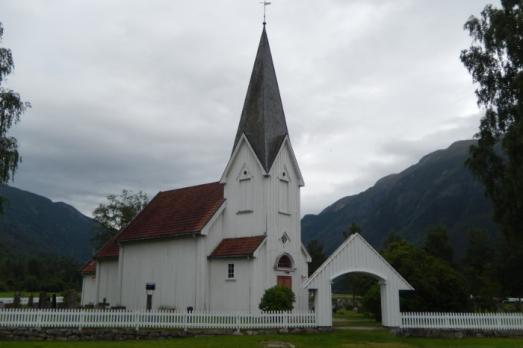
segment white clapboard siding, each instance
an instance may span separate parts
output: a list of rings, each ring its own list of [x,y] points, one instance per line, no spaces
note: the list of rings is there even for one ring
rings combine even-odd
[[[439,329],[454,329],[477,330],[514,330],[523,331],[523,313],[450,313],[420,312],[410,313],[401,313],[401,328]]]
[[[138,311],[116,310],[91,310],[69,309],[0,309],[0,327],[26,327],[49,328],[143,328],[216,329],[283,328],[304,328],[317,326],[314,312],[267,312],[253,313],[237,312],[195,311],[190,313],[170,311]]]

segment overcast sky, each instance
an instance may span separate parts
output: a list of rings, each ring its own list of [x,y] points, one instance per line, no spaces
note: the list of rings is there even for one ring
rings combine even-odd
[[[158,191],[219,180],[230,154],[262,27],[262,9],[257,0],[183,1],[161,0],[96,0],[82,1],[60,0],[1,0],[0,18],[5,30],[2,46],[12,48],[16,69],[6,83],[33,104],[11,133],[18,138],[23,159],[12,185],[71,204],[88,215],[107,195],[124,189],[143,190],[152,197]],[[383,176],[403,170],[429,152],[449,146],[453,141],[471,138],[479,125],[480,111],[476,105],[471,78],[459,60],[459,52],[470,45],[470,40],[462,25],[471,14],[478,14],[488,1],[478,0],[335,0],[321,1],[273,0],[268,9],[268,34],[291,138],[306,184],[302,191],[302,213],[316,213],[343,196],[359,193]]]

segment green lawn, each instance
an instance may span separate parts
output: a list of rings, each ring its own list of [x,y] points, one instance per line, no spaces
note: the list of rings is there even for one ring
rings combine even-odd
[[[356,313],[352,311],[348,311],[344,309],[342,309],[333,314],[333,326],[336,327],[360,328],[361,327],[374,328],[381,327],[381,323],[378,322],[364,314],[360,313]]]
[[[10,298],[14,297],[15,292],[13,291],[6,291],[4,292],[0,291],[0,298]],[[31,292],[26,292],[25,291],[21,292],[21,294],[22,297],[28,297],[31,293]],[[39,292],[32,292],[33,295],[34,297],[38,297],[39,296]]]
[[[0,348],[29,348],[33,347],[44,348],[87,347],[98,348],[110,347],[131,348],[148,347],[155,348],[198,347],[207,348],[218,347],[223,348],[230,347],[234,348],[249,347],[264,347],[263,342],[287,342],[292,344],[296,347],[333,347],[354,348],[359,347],[372,348],[376,347],[391,348],[429,347],[490,348],[523,348],[523,339],[492,338],[440,339],[408,338],[396,338],[384,329],[369,331],[347,330],[340,330],[333,333],[260,336],[206,336],[157,341],[146,341],[64,342],[55,341],[49,342],[0,342]]]

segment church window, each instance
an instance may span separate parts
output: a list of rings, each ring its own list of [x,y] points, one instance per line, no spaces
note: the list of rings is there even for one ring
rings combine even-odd
[[[235,277],[235,269],[234,264],[228,264],[227,275],[227,279],[234,279]]]
[[[238,213],[249,213],[253,211],[254,192],[253,179],[251,174],[249,170],[244,166],[241,171],[238,177],[239,183],[239,199],[238,201],[239,205],[238,209]]]
[[[277,266],[278,269],[287,269],[287,270],[292,268],[292,262],[291,258],[287,255],[286,256],[285,254],[281,256],[278,261]]]
[[[279,210],[280,212],[285,214],[289,214],[289,182],[285,180],[280,179],[279,182]]]

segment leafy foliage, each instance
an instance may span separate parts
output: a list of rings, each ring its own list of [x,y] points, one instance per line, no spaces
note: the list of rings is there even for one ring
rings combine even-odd
[[[0,256],[0,291],[46,291],[59,292],[68,289],[80,289],[81,277],[78,270],[80,265],[74,261],[68,258],[53,256],[13,257],[7,253]]]
[[[14,63],[11,50],[0,46],[0,184],[5,184],[13,177],[18,165],[20,158],[18,151],[17,139],[7,134],[10,128],[19,121],[21,114],[31,105],[27,102],[22,101],[19,94],[14,91],[3,86],[6,78],[14,69]],[[0,43],[3,36],[3,27],[0,22]],[[4,199],[0,196],[0,214],[2,211],[2,204]]]
[[[472,146],[467,164],[484,185],[487,194],[494,204],[494,218],[501,228],[509,243],[518,242],[518,248],[522,248],[523,238],[523,166],[523,32],[523,6],[520,0],[502,0],[500,9],[488,4],[483,10],[480,19],[472,15],[464,25],[473,40],[471,47],[461,52],[461,60],[472,76],[477,86],[476,93],[478,105],[485,109],[485,114],[481,121],[479,131],[476,135],[477,145]]]
[[[311,276],[326,259],[326,256],[324,252],[323,245],[319,241],[315,240],[311,240],[307,245],[307,251],[311,257],[311,261],[308,267],[308,275]]]
[[[137,193],[127,190],[122,190],[119,196],[112,194],[107,196],[107,203],[100,204],[93,212],[93,217],[102,226],[95,227],[93,231],[94,234],[92,240],[95,248],[98,249],[108,240],[123,228],[127,226],[134,218],[148,203],[148,197],[144,192],[140,191]]]
[[[480,230],[472,230],[468,232],[469,237],[469,241],[465,257],[463,261],[463,272],[469,288],[469,292],[472,296],[475,309],[481,311],[490,311],[496,309],[494,298],[500,293],[499,289],[500,287],[497,279],[497,271],[499,267],[493,245],[485,232]]]
[[[402,307],[407,311],[465,311],[470,309],[470,302],[468,296],[468,290],[463,276],[448,263],[433,256],[420,249],[417,248],[405,241],[398,241],[391,244],[381,253],[401,275],[410,282],[416,290],[405,295]]]
[[[360,235],[362,231],[360,226],[359,225],[355,223],[351,223],[346,230],[343,231],[343,235],[344,239],[347,239],[352,235],[356,233],[360,233]]]
[[[453,261],[453,250],[450,244],[448,236],[447,231],[443,226],[436,227],[430,228],[427,234],[425,242],[423,249],[429,254],[451,264]]]
[[[448,263],[429,254],[403,240],[392,241],[381,253],[390,264],[414,287],[415,291],[402,294],[401,311],[451,311],[460,312],[470,310],[471,306],[464,277]],[[369,311],[375,311],[379,306],[375,303],[380,301],[379,291],[371,288],[364,298],[365,307]],[[379,313],[373,312],[374,316],[379,317]]]
[[[259,305],[259,309],[263,311],[288,311],[293,309],[293,304],[295,301],[295,295],[291,289],[286,287],[277,285],[266,290],[263,295]]]

